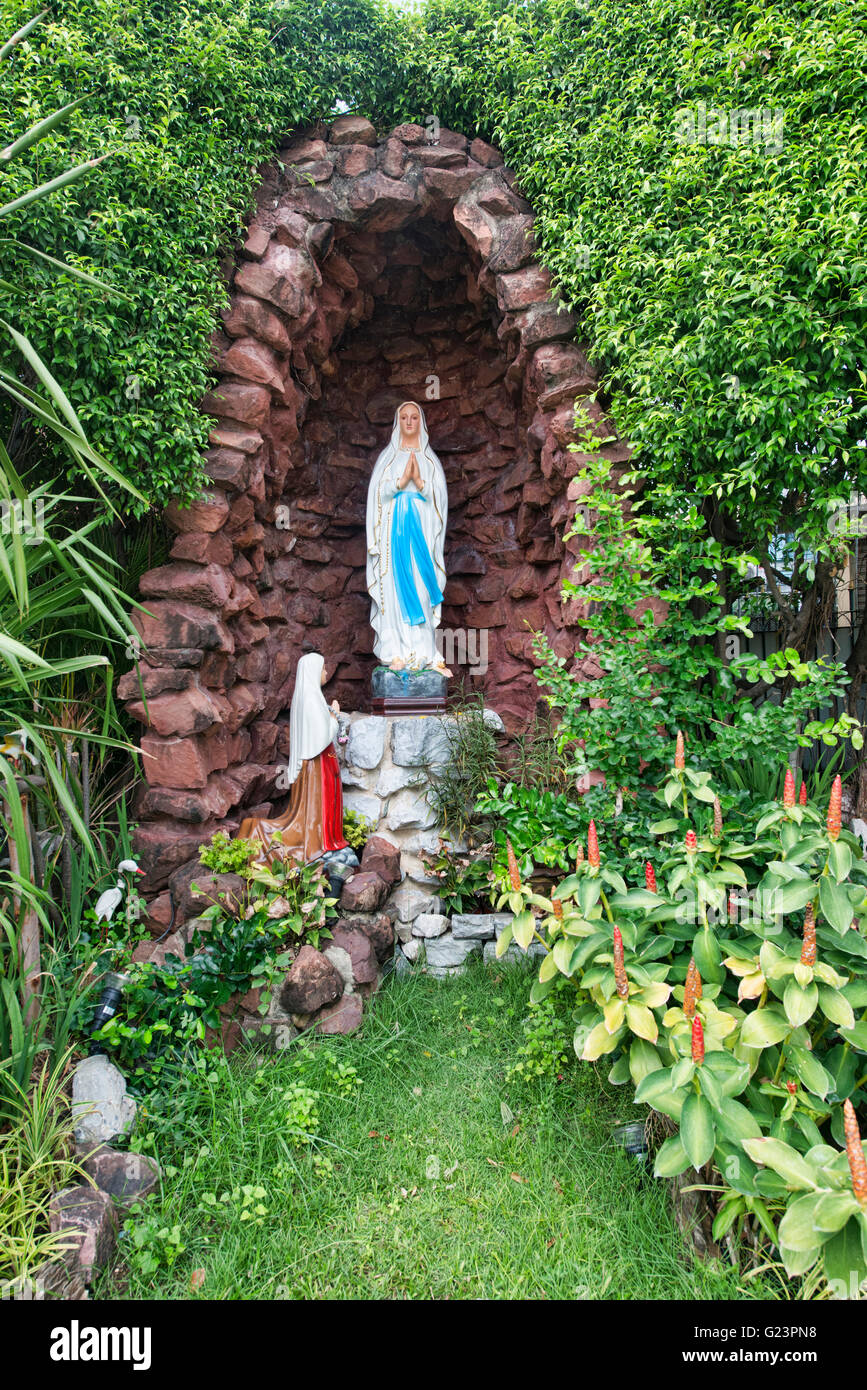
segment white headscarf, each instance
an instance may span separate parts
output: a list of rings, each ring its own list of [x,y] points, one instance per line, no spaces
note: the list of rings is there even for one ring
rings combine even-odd
[[[290,745],[287,777],[289,786],[297,779],[303,763],[322,753],[333,740],[337,731],[337,723],[329,708],[322,692],[321,681],[324,659],[320,653],[307,653],[300,658],[297,665],[295,685],[290,708]]]

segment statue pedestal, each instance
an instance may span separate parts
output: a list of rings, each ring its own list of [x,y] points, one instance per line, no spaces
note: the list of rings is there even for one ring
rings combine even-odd
[[[379,665],[374,671],[371,680],[371,712],[376,715],[403,715],[436,713],[445,711],[448,678],[436,670],[406,671],[395,671]]]

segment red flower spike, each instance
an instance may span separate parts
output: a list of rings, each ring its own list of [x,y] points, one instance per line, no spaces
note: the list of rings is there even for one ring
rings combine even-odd
[[[795,805],[795,789],[794,776],[791,768],[787,768],[785,778],[783,796],[783,803],[784,807],[791,807]]]
[[[628,982],[625,970],[622,935],[620,929],[615,925],[613,929],[613,952],[615,983],[617,995],[622,999],[628,998]]]
[[[799,793],[799,803],[802,807],[807,804],[807,792],[805,780],[802,780]]]
[[[521,892],[521,883],[518,865],[515,853],[509,839],[507,837],[507,846],[508,868],[510,884],[513,891],[517,892]]]
[[[723,832],[722,807],[717,796],[714,796],[713,805],[713,834],[715,838],[721,837]]]
[[[703,1029],[700,1017],[697,1014],[692,1021],[692,1031],[691,1050],[693,1062],[697,1065],[703,1065],[705,1054],[705,1047]]]
[[[788,1091],[790,1095],[795,1095],[797,1091],[797,1083],[793,1081],[787,1081],[786,1086]]]
[[[678,731],[677,735],[674,765],[675,769],[680,770],[685,769],[685,762],[684,739],[682,731]]]
[[[591,819],[588,830],[588,848],[587,853],[588,861],[591,867],[599,867],[600,863],[600,857],[597,832],[594,820]]]
[[[829,802],[827,817],[827,833],[832,842],[837,840],[840,833],[842,820],[841,813],[842,787],[841,778],[838,774],[833,781]]]
[[[864,1155],[855,1110],[848,1098],[844,1103],[844,1131],[846,1142],[846,1149],[852,1181],[853,1193],[863,1209],[867,1204],[867,1162]]]
[[[654,867],[650,861],[647,861],[645,867],[645,875],[646,889],[653,893],[658,893],[657,884]]]
[[[552,908],[554,917],[558,922],[562,922],[563,918],[563,906],[561,901],[557,898],[552,898]]]
[[[687,852],[691,854],[695,853],[697,850],[697,839],[695,831],[691,829],[686,832],[685,841],[685,847]]]
[[[817,956],[815,912],[814,904],[810,903],[806,909],[803,930],[803,943],[800,958],[800,963],[811,967],[815,965]]]

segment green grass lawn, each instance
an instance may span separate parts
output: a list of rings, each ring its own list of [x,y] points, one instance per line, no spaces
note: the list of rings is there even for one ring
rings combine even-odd
[[[457,980],[437,981],[422,977],[390,981],[367,1012],[361,1035],[301,1043],[279,1055],[253,1054],[209,1061],[171,1094],[145,1101],[135,1146],[156,1154],[164,1169],[162,1192],[138,1210],[133,1231],[123,1234],[116,1268],[103,1276],[94,1293],[103,1299],[445,1299],[717,1299],[768,1295],[756,1284],[741,1285],[735,1270],[691,1262],[670,1214],[667,1185],[642,1175],[610,1138],[612,1125],[637,1116],[626,1089],[609,1086],[603,1069],[571,1061],[529,1081],[505,1078],[523,1042],[529,979],[520,966],[491,971],[477,965]]]

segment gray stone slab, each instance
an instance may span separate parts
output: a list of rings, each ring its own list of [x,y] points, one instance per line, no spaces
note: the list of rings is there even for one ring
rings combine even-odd
[[[471,954],[479,953],[483,944],[477,940],[455,940],[450,932],[443,936],[426,941],[426,965],[436,968],[452,967],[463,965]]]
[[[451,749],[450,739],[446,727],[441,718],[434,716],[417,715],[394,719],[391,731],[391,748],[394,765],[401,767],[418,767],[428,765],[441,766],[449,760]]]
[[[494,940],[513,919],[513,913],[490,913],[488,914],[455,914],[452,918],[452,931],[456,939]]]
[[[345,753],[347,763],[368,770],[376,769],[381,764],[385,746],[386,720],[379,715],[354,721],[350,727]]]

